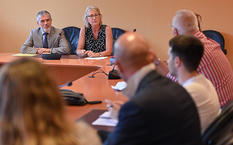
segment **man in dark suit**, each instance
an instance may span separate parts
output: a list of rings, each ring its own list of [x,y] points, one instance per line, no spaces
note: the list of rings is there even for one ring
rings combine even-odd
[[[52,24],[52,19],[50,13],[47,11],[43,10],[37,13],[37,23],[39,26],[39,28],[35,29],[32,30],[29,37],[25,42],[22,47],[21,50],[22,53],[30,53],[34,54],[39,53],[37,54],[50,53],[69,54],[70,54],[71,50],[67,41],[64,35],[64,34],[63,30],[55,28],[56,27],[51,26]]]
[[[154,53],[150,50],[147,42],[140,36],[132,32],[127,32],[119,37],[119,38],[115,44],[115,49],[114,54],[116,61],[116,63],[123,79],[127,82],[127,88],[123,91],[130,99],[121,108],[119,112],[119,121],[113,132],[109,134],[107,139],[105,140],[104,145],[201,145],[200,123],[197,111],[193,101],[190,96],[185,90],[184,88],[177,84],[162,76],[155,70],[154,59]]]

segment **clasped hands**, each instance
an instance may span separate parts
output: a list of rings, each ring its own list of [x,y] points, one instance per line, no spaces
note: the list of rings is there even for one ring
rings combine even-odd
[[[85,50],[81,49],[83,50],[77,50],[77,55],[81,57],[97,57],[101,56],[100,53],[95,53],[89,50],[87,50],[89,51]]]
[[[37,51],[37,53],[41,55],[42,54],[48,54],[52,51],[50,49],[46,48],[38,48]]]

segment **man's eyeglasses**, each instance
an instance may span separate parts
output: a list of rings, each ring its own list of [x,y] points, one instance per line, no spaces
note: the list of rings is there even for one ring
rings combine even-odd
[[[97,17],[101,14],[96,14],[92,15],[88,15],[87,17],[92,18]]]

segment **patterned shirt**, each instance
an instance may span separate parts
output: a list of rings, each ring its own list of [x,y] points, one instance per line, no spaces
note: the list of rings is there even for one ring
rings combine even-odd
[[[210,80],[214,86],[217,92],[219,100],[221,107],[227,103],[231,100],[233,100],[233,73],[231,65],[228,60],[224,53],[222,51],[219,44],[213,40],[206,37],[202,32],[198,31],[194,33],[194,37],[195,36],[200,39],[200,40],[204,45],[204,53],[200,63],[197,70],[199,74],[200,73],[203,74],[206,78]],[[173,80],[174,80],[174,77],[169,73],[167,76]]]
[[[106,49],[106,35],[105,31],[106,29],[106,25],[101,25],[97,38],[98,39],[95,39],[93,33],[92,34],[92,29],[91,27],[87,28],[85,28],[85,45],[84,49],[86,50],[90,50],[96,53],[105,51]]]

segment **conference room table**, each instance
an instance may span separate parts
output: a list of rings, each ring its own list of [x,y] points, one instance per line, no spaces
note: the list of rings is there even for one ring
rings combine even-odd
[[[56,81],[57,85],[61,85],[69,81],[72,81],[72,86],[61,87],[65,89],[70,89],[76,92],[84,93],[85,98],[89,101],[99,100],[103,102],[100,104],[87,104],[83,106],[66,106],[66,110],[68,119],[72,121],[76,121],[89,112],[96,109],[99,110],[106,110],[106,103],[103,101],[106,99],[116,101],[121,101],[125,102],[129,99],[120,93],[122,92],[118,92],[112,89],[111,86],[122,80],[118,79],[119,80],[109,80],[107,75],[104,73],[108,73],[114,67],[110,65],[110,57],[100,60],[94,60],[79,58],[75,55],[66,55],[62,56],[60,60],[45,60],[40,57],[40,55],[32,57],[40,62],[45,65],[49,72],[52,78]],[[16,59],[21,58],[18,56],[13,56],[13,53],[0,53],[0,65],[2,65]]]

